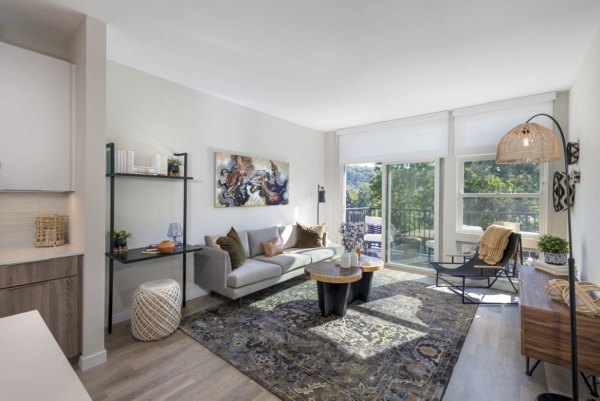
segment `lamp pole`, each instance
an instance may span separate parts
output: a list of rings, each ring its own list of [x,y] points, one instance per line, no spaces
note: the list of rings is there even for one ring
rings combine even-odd
[[[571,368],[572,390],[572,400],[579,401],[578,376],[577,333],[576,332],[576,305],[575,282],[575,263],[573,255],[573,250],[571,220],[571,193],[570,180],[568,168],[567,151],[567,143],[562,128],[556,119],[550,115],[545,113],[540,113],[533,116],[525,122],[528,123],[535,118],[539,116],[544,116],[550,118],[558,128],[562,142],[562,146],[565,169],[565,178],[567,201],[568,236],[569,246],[569,256],[568,260],[569,280],[569,297],[571,340]],[[557,399],[553,394],[545,394],[537,398],[539,401]]]

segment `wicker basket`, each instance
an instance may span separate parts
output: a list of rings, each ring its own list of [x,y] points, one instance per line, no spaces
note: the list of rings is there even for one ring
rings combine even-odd
[[[45,215],[37,216],[35,220],[35,247],[52,247],[66,244],[65,243],[67,221],[68,217],[63,215],[51,214],[53,215]]]

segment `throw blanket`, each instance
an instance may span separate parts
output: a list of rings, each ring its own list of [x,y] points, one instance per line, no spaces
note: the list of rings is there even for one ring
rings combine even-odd
[[[508,244],[509,238],[512,231],[511,229],[503,226],[495,225],[491,225],[486,229],[479,242],[480,249],[479,250],[479,258],[485,262],[492,265],[496,264],[502,259],[505,250]]]

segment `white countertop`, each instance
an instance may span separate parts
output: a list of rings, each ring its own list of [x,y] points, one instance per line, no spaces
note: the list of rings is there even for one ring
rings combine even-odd
[[[34,248],[36,247],[10,248],[0,248],[0,265],[5,265],[25,263],[69,256],[81,255],[84,253],[82,249],[70,244],[54,247]]]
[[[0,392],[1,400],[22,401],[40,400],[51,401],[77,401],[82,400],[91,401],[90,397],[66,358],[37,310],[6,317],[0,319]]]

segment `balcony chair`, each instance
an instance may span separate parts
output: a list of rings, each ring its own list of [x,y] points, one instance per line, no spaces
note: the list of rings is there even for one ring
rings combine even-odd
[[[518,257],[523,261],[521,235],[517,233],[512,232],[508,238],[508,242],[503,252],[500,260],[494,264],[487,263],[481,259],[479,253],[474,254],[470,259],[459,262],[430,262],[436,273],[436,287],[445,287],[461,296],[462,304],[517,304],[517,302],[484,302],[473,298],[464,292],[468,288],[491,288],[500,277],[506,277],[517,295],[519,290],[516,288],[512,279],[516,277]],[[472,280],[476,281],[487,280],[487,286],[481,286],[467,285],[467,280]],[[457,278],[461,279],[461,284],[455,284],[449,281],[449,277]],[[440,280],[446,284],[439,284]]]
[[[364,242],[365,254],[375,254],[379,257],[378,252],[381,253],[382,241],[382,218],[373,216],[365,216],[366,232],[363,239]]]

